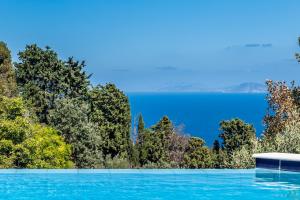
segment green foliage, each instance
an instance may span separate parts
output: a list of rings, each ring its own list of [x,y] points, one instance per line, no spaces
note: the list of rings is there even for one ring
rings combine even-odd
[[[30,137],[23,141],[21,144],[23,148],[22,156],[20,156],[21,159],[25,159],[29,161],[28,163],[24,162],[28,165],[22,166],[20,167],[35,168],[69,168],[74,166],[70,160],[71,147],[65,143],[62,137],[58,133],[55,129],[38,125],[33,125],[31,129],[32,133],[32,137]]]
[[[153,133],[149,130],[147,129],[140,133],[139,133],[138,137],[139,139],[137,144],[136,145],[138,149],[139,155],[139,161],[142,166],[150,162],[154,162],[152,161],[155,160],[152,155],[153,151],[154,143],[153,145],[152,137]]]
[[[290,89],[285,82],[268,80],[266,83],[268,92],[267,97],[268,107],[267,112],[264,118],[265,129],[264,134],[265,139],[272,140],[275,136],[283,131],[288,121],[292,120],[291,112],[297,109],[297,88],[293,86]]]
[[[300,153],[300,124],[300,116],[299,112],[300,104],[300,90],[299,86],[295,86],[293,81],[290,87],[284,82],[267,81],[268,89],[268,98],[269,108],[265,118],[266,129],[257,149],[258,152],[277,152],[296,153]]]
[[[213,146],[212,150],[217,153],[220,151],[220,145],[219,140],[215,140],[213,144]]]
[[[106,158],[105,163],[105,167],[111,169],[125,169],[130,168],[130,164],[128,160],[124,158],[120,158],[117,156],[116,156],[112,158],[112,157],[108,155]]]
[[[155,164],[162,167],[164,166],[164,163],[168,163],[169,159],[168,158],[168,148],[169,143],[168,139],[167,139],[169,135],[174,134],[174,130],[172,122],[167,118],[169,117],[164,116],[159,122],[150,129],[144,129],[143,132],[139,132],[138,135],[138,144],[140,164],[143,166],[147,164],[152,163],[151,165]]]
[[[253,145],[253,141],[255,138],[255,130],[252,125],[246,123],[239,119],[234,119],[227,121],[221,121],[220,126],[221,134],[218,136],[223,140],[222,147],[228,154],[228,155],[232,155],[234,151],[240,149],[243,145],[247,145],[249,146]]]
[[[185,166],[188,168],[207,168],[211,167],[212,163],[212,161],[210,155],[209,149],[203,145],[205,144],[203,139],[195,137],[192,137],[189,139],[189,143],[186,154],[185,155]]]
[[[72,57],[65,61],[61,60],[56,53],[47,46],[44,50],[36,45],[27,45],[25,50],[19,53],[19,63],[15,63],[16,75],[12,66],[10,52],[5,43],[0,42],[0,167],[7,168],[66,168],[73,167],[72,158],[77,168],[128,168],[132,167],[155,168],[210,168],[247,168],[254,167],[253,153],[275,151],[279,152],[300,153],[300,87],[293,84],[289,88],[285,82],[266,81],[268,92],[267,99],[269,107],[264,120],[266,129],[262,138],[257,142],[253,126],[238,119],[220,122],[220,126],[222,145],[217,139],[210,150],[205,146],[205,142],[200,138],[185,136],[178,131],[166,115],[160,121],[149,129],[145,128],[143,117],[139,115],[135,141],[135,145],[130,138],[131,119],[129,102],[127,96],[112,83],[89,89],[89,77],[84,70],[85,63],[76,61]],[[22,98],[16,98],[17,94],[16,81]],[[36,123],[38,121],[46,125],[50,125],[54,128]],[[299,62],[300,56],[295,54]]]
[[[273,152],[294,153],[300,153],[300,117],[299,112],[296,110],[291,113],[293,119],[289,120],[286,124],[285,127],[281,133],[276,134],[272,141],[270,140],[266,140],[264,137],[260,144],[260,148],[257,150],[260,152]]]
[[[227,168],[231,166],[228,162],[229,162],[229,158],[228,157],[227,152],[221,149],[218,151],[213,150],[209,153],[211,153],[212,164],[212,168]]]
[[[214,160],[214,166],[218,168],[249,168],[254,166],[254,161],[252,155],[255,151],[256,139],[255,130],[252,125],[246,123],[239,119],[234,119],[227,121],[221,121],[220,126],[221,134],[218,136],[223,140],[222,147],[221,151],[217,142],[215,142],[213,147],[212,156]]]
[[[96,124],[89,121],[88,116],[90,111],[89,107],[84,101],[77,99],[63,99],[56,102],[56,107],[50,113],[49,117],[51,125],[60,131],[66,142],[72,146],[72,157],[75,163],[77,168],[103,168],[103,162],[102,150],[103,142],[102,138],[103,132],[98,128]]]
[[[154,133],[153,136],[153,140],[156,151],[157,152],[153,154],[157,161],[155,162],[159,162],[161,163],[170,161],[168,155],[167,156],[169,146],[170,144],[168,138],[172,136],[171,135],[175,134],[174,126],[173,125],[169,118],[166,116],[164,116],[158,123],[151,128]],[[151,161],[154,162],[156,161]]]
[[[164,116],[157,124],[152,127],[152,130],[162,135],[160,136],[163,137],[167,137],[169,135],[174,133],[174,127],[172,123],[168,117],[166,116]]]
[[[234,151],[232,155],[229,159],[225,160],[225,167],[230,168],[251,168],[255,167],[255,160],[252,156],[256,151],[255,141],[253,141],[253,146],[252,144],[250,148],[248,145],[244,145],[239,149]]]
[[[34,108],[34,110],[41,123],[42,122],[47,124],[49,111],[54,108],[56,100],[63,97],[83,97],[87,92],[87,87],[89,84],[88,77],[83,70],[84,62],[80,63],[70,58],[65,62],[59,59],[57,54],[49,46],[43,49],[35,45],[27,45],[24,51],[18,54],[20,62],[15,64],[17,81],[21,93],[25,100],[29,102]]]
[[[143,133],[145,129],[145,124],[141,113],[138,118],[138,125],[137,130],[138,134]]]
[[[0,167],[9,168],[67,168],[72,167],[72,163],[70,160],[70,146],[65,143],[62,137],[58,135],[57,131],[52,128],[32,123],[29,118],[24,114],[27,113],[21,98],[11,98],[1,97],[0,133]]]
[[[98,86],[92,89],[89,95],[91,107],[91,111],[90,118],[93,123],[97,123],[99,128],[103,133],[102,137],[104,142],[103,147],[103,155],[105,156],[110,155],[113,159],[116,155],[121,159],[129,158],[128,152],[132,151],[130,148],[132,147],[130,137],[131,118],[130,113],[130,108],[129,104],[128,97],[113,84],[108,84],[104,86]]]
[[[12,65],[11,56],[10,52],[5,43],[0,41],[0,96],[4,96],[11,97],[15,96],[17,93],[15,75],[15,73]]]
[[[9,119],[13,120],[17,117],[19,116],[23,116],[27,115],[25,106],[22,100],[23,99],[19,97],[17,98],[9,98],[4,96],[0,96],[0,119]]]
[[[136,145],[139,152],[139,159],[141,167],[146,168],[181,168],[185,167],[190,168],[206,168],[212,165],[211,161],[209,149],[204,145],[204,141],[199,138],[190,138],[184,135],[180,134],[179,130],[175,129],[174,126],[167,116],[164,116],[158,123],[149,129],[145,129],[141,132],[138,133],[138,141]]]
[[[138,145],[136,145],[132,142],[130,142],[130,145],[128,153],[130,155],[129,159],[128,159],[130,163],[130,167],[140,167],[139,158],[139,152]]]

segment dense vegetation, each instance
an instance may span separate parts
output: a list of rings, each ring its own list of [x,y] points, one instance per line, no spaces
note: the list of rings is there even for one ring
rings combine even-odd
[[[277,151],[284,152],[300,153],[300,88],[293,83],[290,88],[285,82],[266,81],[268,91],[267,98],[269,108],[264,119],[265,130],[261,137],[257,139],[254,127],[239,119],[223,120],[220,124],[220,131],[219,138],[215,140],[212,148],[207,147],[203,139],[196,137],[190,137],[174,126],[168,117],[164,116],[153,126],[146,128],[142,115],[138,116],[136,127],[131,127],[131,121],[129,101],[126,95],[113,84],[92,86],[89,80],[90,76],[84,71],[85,63],[71,57],[66,60],[60,59],[56,52],[49,47],[41,48],[36,45],[27,45],[23,51],[19,52],[19,62],[13,65],[10,52],[5,43],[0,42],[0,168],[148,168],[249,168],[254,166],[254,161],[251,156],[255,152]],[[300,56],[296,54],[298,61]]]

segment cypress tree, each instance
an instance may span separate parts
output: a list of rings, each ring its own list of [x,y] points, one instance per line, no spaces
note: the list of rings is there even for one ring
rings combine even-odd
[[[213,151],[213,152],[218,153],[220,149],[220,144],[218,140],[215,140],[213,144],[213,149],[212,147]]]
[[[138,121],[138,127],[137,128],[138,134],[142,134],[144,132],[145,126],[144,121],[142,115],[143,114],[139,114]]]

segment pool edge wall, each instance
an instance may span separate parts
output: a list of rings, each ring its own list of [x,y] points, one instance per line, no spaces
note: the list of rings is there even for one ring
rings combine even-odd
[[[256,163],[256,168],[270,169],[274,170],[274,169],[286,171],[295,171],[300,172],[300,161],[292,161],[276,159],[257,158],[256,158],[255,157]]]

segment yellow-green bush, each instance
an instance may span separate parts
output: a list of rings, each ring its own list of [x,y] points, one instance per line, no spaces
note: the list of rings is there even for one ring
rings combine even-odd
[[[66,144],[63,139],[56,130],[50,127],[31,122],[30,118],[26,115],[27,111],[21,98],[14,98],[0,97],[0,167],[3,168],[69,168],[73,166],[72,162],[70,161],[71,149],[70,145]]]

